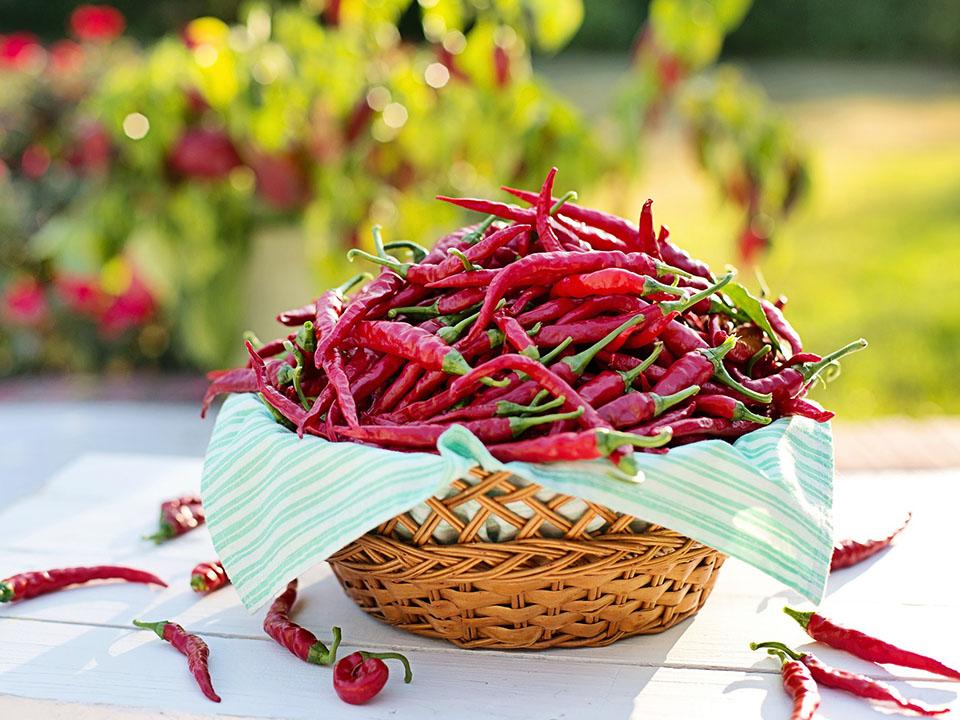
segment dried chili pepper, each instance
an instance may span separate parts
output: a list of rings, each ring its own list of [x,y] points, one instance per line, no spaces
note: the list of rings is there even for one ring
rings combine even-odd
[[[620,447],[627,446],[646,448],[661,447],[671,440],[671,434],[669,430],[661,432],[654,436],[643,436],[600,428],[595,428],[576,432],[566,432],[491,446],[487,449],[500,461],[552,462],[596,459],[609,456]]]
[[[822,423],[830,420],[836,415],[832,412],[826,410],[815,401],[798,396],[777,402],[776,406],[780,413],[784,415],[797,415],[809,418]]]
[[[495,324],[504,333],[505,341],[521,354],[526,355],[534,359],[539,359],[540,354],[538,349],[517,319],[503,313],[498,313],[494,315]]]
[[[352,427],[359,427],[359,422],[355,400],[350,386],[350,382],[343,367],[342,357],[338,349],[333,349],[324,357],[323,368],[329,378],[329,382],[334,390],[340,410],[348,424]]]
[[[485,268],[467,272],[462,272],[427,284],[425,287],[431,290],[440,289],[467,288],[474,287],[486,287],[504,270],[497,268]]]
[[[584,400],[596,407],[604,406],[619,397],[632,388],[633,384],[652,364],[664,349],[662,343],[658,343],[648,357],[642,362],[638,360],[635,366],[626,370],[618,370],[614,369],[602,371],[581,386],[577,388]]]
[[[256,373],[250,368],[237,368],[226,370],[214,371],[207,373],[207,378],[210,382],[202,400],[201,411],[201,418],[205,417],[208,410],[213,401],[221,394],[254,392],[257,390]]]
[[[121,566],[102,565],[101,566],[61,568],[44,571],[31,571],[17,574],[0,581],[0,603],[24,600],[63,589],[70,586],[84,584],[91,581],[115,579],[133,583],[152,584],[167,587],[166,583],[156,575],[137,569]]]
[[[777,651],[769,651],[781,659],[781,677],[783,686],[794,702],[790,720],[812,720],[815,716],[820,705],[821,700],[817,684],[813,677],[809,668],[802,662],[790,658],[781,652]]]
[[[932,658],[913,652],[905,650],[859,631],[838,625],[818,613],[810,611],[804,612],[785,607],[784,612],[796,620],[813,639],[835,648],[846,651],[855,656],[868,661],[918,669],[949,678],[960,680],[960,672]]]
[[[558,214],[604,231],[625,243],[630,247],[639,249],[638,230],[628,221],[622,218],[599,211],[586,208],[567,201],[562,207],[557,210]],[[503,190],[527,202],[536,203],[539,197],[537,193],[504,186]],[[516,206],[505,206],[510,209]]]
[[[687,353],[673,363],[664,375],[653,388],[653,392],[660,394],[671,394],[691,385],[702,385],[713,377],[747,397],[759,403],[769,403],[772,399],[772,395],[759,392],[743,385],[730,376],[723,364],[723,358],[736,344],[736,339],[731,337],[717,348],[698,349]]]
[[[742,384],[755,392],[769,394],[778,402],[787,400],[800,394],[805,386],[829,366],[835,363],[842,357],[867,347],[867,341],[861,338],[825,356],[819,362],[806,362],[792,367],[788,367],[773,375],[756,379],[745,378]]]
[[[199,636],[187,633],[183,627],[170,621],[150,622],[142,622],[134,619],[133,624],[138,628],[150,630],[156,633],[159,638],[169,643],[187,658],[188,667],[204,695],[212,701],[219,703],[221,699],[214,690],[208,667],[209,657],[209,649],[207,645]]]
[[[195,592],[203,594],[209,594],[226,586],[230,582],[225,570],[221,562],[218,560],[216,561],[200,563],[192,570],[190,583],[191,587]]]
[[[893,541],[907,526],[912,518],[912,513],[908,513],[902,524],[883,538],[869,539],[845,539],[835,543],[831,563],[831,571],[849,567],[858,564],[875,555],[889,546]]]
[[[901,709],[925,716],[935,716],[949,712],[949,708],[933,709],[915,701],[906,699],[896,688],[863,675],[858,674],[831,667],[810,653],[799,653],[780,642],[750,643],[751,650],[764,649],[773,650],[802,663],[807,667],[814,681],[818,684],[847,692],[861,698],[894,705]]]
[[[429,305],[398,307],[391,308],[387,314],[388,318],[393,319],[399,315],[437,317],[439,316],[458,313],[473,307],[482,301],[486,291],[481,288],[465,288],[453,294],[442,296]]]
[[[596,271],[564,277],[551,288],[553,296],[581,298],[601,294],[607,295],[616,294],[641,296],[659,294],[681,296],[685,294],[682,288],[665,284],[651,277],[621,268],[606,268]]]
[[[762,426],[762,424],[746,420],[740,420],[734,421],[723,418],[709,417],[688,417],[669,422],[669,426],[673,432],[673,438],[679,438],[694,435],[701,437],[712,437],[737,438]],[[653,423],[654,428],[667,427],[667,422],[661,419],[660,423]]]
[[[661,258],[661,249],[653,225],[652,209],[653,199],[648,199],[643,204],[638,225],[638,238],[640,250],[654,257]]]
[[[315,338],[320,339],[332,333],[338,322],[343,311],[345,294],[355,285],[372,277],[367,273],[359,273],[341,285],[322,294],[314,304],[314,313],[306,319],[313,321]]]
[[[447,345],[434,335],[417,327],[403,323],[386,321],[362,321],[355,326],[353,338],[368,348],[379,352],[398,355],[417,363],[429,370],[441,371],[450,374],[463,375],[470,371],[470,367],[459,351]]]
[[[159,531],[145,538],[158,544],[186,533],[205,523],[205,515],[200,497],[191,495],[166,501],[161,504]]]
[[[628,393],[605,405],[598,408],[598,414],[615,428],[623,428],[633,426],[650,418],[658,416],[666,410],[684,401],[700,391],[699,386],[694,385],[670,395],[663,396],[655,393]]]
[[[765,316],[776,334],[790,345],[793,354],[804,352],[801,337],[787,320],[780,309],[765,299],[761,299],[761,304]]]
[[[396,659],[402,661],[404,668],[404,682],[409,684],[413,677],[412,670],[406,657],[398,653],[375,653],[360,651],[344,657],[335,665],[333,675],[333,685],[336,693],[340,699],[349,704],[358,705],[366,703],[380,692],[387,682],[389,671],[383,659]]]
[[[290,618],[290,612],[297,599],[298,580],[294,579],[290,582],[285,590],[274,602],[269,609],[263,624],[264,631],[280,645],[297,657],[306,662],[319,665],[329,665],[335,662],[337,653],[341,640],[341,628],[334,626],[331,630],[332,642],[329,648],[307,629],[293,622]]]
[[[550,252],[563,250],[560,243],[548,220],[552,203],[552,191],[555,178],[558,171],[557,167],[551,167],[542,186],[535,206],[536,212],[536,228],[539,242],[546,252]]]

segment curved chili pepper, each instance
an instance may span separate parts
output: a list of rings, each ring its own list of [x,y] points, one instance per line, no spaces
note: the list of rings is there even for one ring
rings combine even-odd
[[[209,657],[209,648],[199,636],[187,633],[183,627],[170,621],[150,622],[142,622],[134,619],[133,624],[138,628],[150,630],[156,633],[159,638],[169,643],[183,655],[187,658],[188,667],[204,695],[212,701],[219,703],[221,699],[214,690],[208,667]]]
[[[756,391],[734,380],[723,365],[723,358],[736,344],[735,338],[730,337],[720,346],[716,348],[698,349],[685,354],[670,366],[665,374],[653,387],[653,392],[660,394],[671,394],[691,385],[702,385],[713,377],[747,397],[759,403],[770,403],[773,395]]]
[[[341,285],[325,292],[319,297],[313,305],[314,312],[298,324],[302,324],[308,320],[313,321],[315,338],[323,338],[331,333],[338,322],[343,310],[344,300],[347,292],[358,283],[371,278],[370,273],[359,273]],[[283,322],[279,315],[278,321]]]
[[[829,646],[842,650],[862,659],[877,663],[886,663],[923,670],[949,678],[960,680],[960,672],[930,657],[906,650],[858,631],[834,623],[816,612],[802,612],[785,606],[784,612],[797,621],[810,637]]]
[[[733,421],[721,418],[688,417],[669,422],[669,426],[672,430],[674,438],[678,438],[693,435],[705,437],[737,438],[762,426],[762,424],[746,420]],[[653,425],[657,428],[666,426],[665,420]]]
[[[482,301],[486,291],[481,288],[464,288],[463,290],[447,295],[442,296],[429,305],[421,306],[395,307],[390,309],[387,314],[388,318],[393,319],[399,315],[435,317],[445,315],[458,313],[473,307]]]
[[[294,579],[288,585],[286,589],[271,605],[264,620],[263,628],[267,635],[298,658],[308,663],[320,665],[329,665],[334,663],[341,640],[341,628],[334,626],[331,630],[332,642],[329,648],[307,629],[293,622],[290,618],[290,612],[297,598],[298,580]]]
[[[825,356],[819,362],[806,362],[794,367],[788,367],[773,375],[757,379],[747,378],[743,380],[742,385],[757,393],[769,394],[777,401],[785,401],[799,394],[807,384],[814,379],[830,365],[847,355],[867,347],[867,341],[861,338]]]
[[[339,434],[357,440],[407,448],[434,448],[441,435],[451,427],[447,424],[421,424],[411,423],[402,425],[371,425],[355,428],[339,428]],[[583,413],[583,407],[571,412],[525,417],[495,417],[461,422],[457,423],[469,430],[484,443],[492,443],[505,442],[515,438],[531,427],[580,417]]]
[[[628,432],[640,435],[647,435],[661,431],[664,428],[672,428],[676,423],[689,417],[694,413],[694,403],[687,403],[671,410],[656,418],[636,426],[627,429]]]
[[[765,299],[761,299],[761,305],[765,316],[776,334],[790,345],[793,354],[804,352],[801,337],[787,320],[780,309]]]
[[[618,449],[624,446],[651,448],[663,446],[672,438],[669,430],[665,430],[654,436],[643,436],[600,428],[594,428],[577,432],[565,432],[509,443],[492,445],[487,448],[495,458],[503,462],[515,461],[536,462],[553,462],[597,459],[608,456]]]
[[[705,395],[696,397],[694,402],[696,410],[712,417],[722,418],[733,421],[744,420],[764,425],[771,423],[771,418],[751,412],[740,400],[724,395]]]
[[[658,343],[648,357],[643,361],[636,360],[636,365],[627,370],[619,369],[603,370],[581,386],[577,388],[584,400],[596,407],[606,405],[630,390],[637,378],[642,377],[643,373],[650,367],[664,349],[662,343]]]
[[[648,199],[643,204],[638,226],[638,238],[640,250],[654,257],[661,258],[661,249],[653,225],[652,209],[653,199]]]
[[[323,368],[335,393],[340,410],[348,424],[352,427],[359,427],[359,422],[356,404],[350,385],[350,381],[345,372],[341,355],[339,350],[334,349],[324,357]],[[359,326],[363,328],[363,323]]]
[[[410,683],[413,677],[409,662],[406,657],[398,653],[374,653],[359,651],[344,657],[334,666],[333,683],[336,694],[346,703],[356,705],[364,704],[378,694],[387,682],[389,671],[382,659],[399,659],[404,665],[404,683]]]
[[[219,560],[211,562],[204,562],[197,565],[192,571],[190,583],[191,587],[195,592],[203,594],[209,594],[229,584],[229,579],[221,562]]]
[[[365,347],[379,352],[399,355],[419,364],[429,370],[441,371],[452,374],[463,375],[470,371],[470,367],[459,351],[449,346],[432,334],[417,327],[403,323],[386,321],[361,321],[355,326],[353,338]]]
[[[700,390],[699,386],[694,385],[676,393],[664,396],[653,393],[628,393],[605,405],[598,408],[599,415],[617,429],[633,426],[650,418],[661,415],[664,411],[680,403],[694,395]]]
[[[883,538],[871,539],[845,539],[835,543],[831,563],[831,571],[849,567],[860,563],[890,546],[893,541],[907,526],[912,518],[912,513],[908,513],[902,524]]]
[[[799,653],[780,642],[750,643],[751,650],[763,649],[774,650],[804,664],[808,669],[814,681],[822,685],[847,692],[857,697],[895,705],[901,709],[929,717],[949,712],[949,708],[930,708],[918,702],[906,699],[896,688],[863,675],[853,673],[832,667],[810,653]]]
[[[831,420],[836,414],[826,410],[820,405],[812,400],[798,396],[777,403],[777,409],[784,415],[797,415],[809,418],[822,423]]]
[[[445,289],[479,287],[488,287],[493,280],[503,272],[503,269],[497,268],[485,268],[475,270],[468,272],[461,272],[430,283],[424,286],[429,289]]]
[[[0,581],[0,603],[24,600],[60,590],[73,585],[78,585],[97,580],[115,579],[133,583],[152,584],[167,587],[166,583],[156,575],[137,569],[121,566],[102,565],[101,566],[61,568],[44,571],[31,571],[17,574]]]
[[[552,191],[555,178],[558,171],[557,167],[552,167],[548,173],[539,193],[535,207],[536,211],[536,228],[539,242],[546,252],[562,251],[562,248],[556,235],[548,221],[551,206],[553,202],[552,197]]]
[[[539,359],[540,355],[538,348],[532,341],[526,331],[516,319],[503,313],[497,313],[494,317],[495,324],[504,333],[505,341],[521,354],[525,355],[534,359]]]
[[[292,401],[268,382],[264,362],[248,340],[245,344],[257,377],[258,390],[263,401],[268,408],[277,413],[296,428],[302,428],[310,417],[309,412],[298,403]]]
[[[547,323],[560,317],[582,304],[570,298],[555,298],[546,301],[537,307],[532,309],[517,316],[517,320],[525,327],[529,327],[539,323]]]
[[[781,661],[781,677],[783,686],[793,700],[793,706],[790,720],[812,720],[815,716],[821,702],[817,684],[813,677],[809,668],[802,662],[788,658],[784,653],[772,650],[768,652],[779,657]]]
[[[236,368],[227,370],[214,371],[207,373],[207,378],[211,383],[206,389],[201,406],[201,419],[205,416],[212,402],[221,394],[254,392],[257,390],[256,373],[252,368]]]
[[[625,242],[600,228],[592,227],[580,221],[558,215],[556,218],[551,218],[551,225],[555,225],[567,230],[586,243],[594,250],[616,250],[629,251],[630,247]]]
[[[205,523],[205,515],[200,497],[191,495],[166,501],[161,504],[159,530],[144,539],[152,540],[157,544],[189,532]]]

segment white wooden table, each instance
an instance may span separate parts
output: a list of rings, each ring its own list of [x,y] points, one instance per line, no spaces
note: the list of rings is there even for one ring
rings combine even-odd
[[[623,641],[607,648],[520,652],[469,651],[397,631],[365,616],[343,594],[326,565],[303,577],[296,619],[325,638],[334,623],[344,628],[344,653],[359,649],[402,651],[409,656],[415,671],[414,683],[406,687],[396,675],[374,702],[360,708],[343,705],[333,693],[329,669],[304,664],[275,645],[261,631],[262,614],[248,615],[231,588],[200,599],[189,590],[188,577],[194,563],[214,557],[206,532],[198,531],[157,548],[138,539],[153,528],[158,500],[197,487],[200,458],[163,455],[89,454],[70,464],[43,486],[0,509],[0,578],[27,569],[105,562],[132,564],[158,573],[172,584],[167,590],[120,584],[84,587],[0,608],[0,718],[85,718],[156,717],[160,710],[173,717],[316,718],[568,718],[698,719],[703,718],[787,718],[789,713],[774,661],[748,649],[750,640],[779,640],[808,649],[805,633],[780,611],[784,603],[801,603],[791,592],[739,562],[727,561],[713,595],[700,615],[663,634]],[[851,474],[838,481],[837,523],[841,532],[880,529],[894,524],[909,507],[915,520],[896,546],[877,559],[833,576],[823,610],[829,614],[960,667],[960,589],[952,543],[960,494],[960,471]],[[133,617],[150,620],[172,619],[203,636],[211,647],[213,683],[224,700],[219,706],[204,699],[188,674],[182,657],[155,636],[129,626]],[[893,682],[908,696],[960,710],[960,685],[916,671],[877,667],[823,648],[815,649],[825,660]],[[846,695],[825,689],[821,717],[847,720],[888,716]]]

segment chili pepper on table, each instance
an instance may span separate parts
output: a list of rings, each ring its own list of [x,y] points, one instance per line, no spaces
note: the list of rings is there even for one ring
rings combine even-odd
[[[771,418],[750,411],[745,404],[732,397],[724,395],[703,395],[696,398],[694,402],[696,410],[711,417],[722,418],[733,421],[746,420],[751,422],[765,425],[771,423]]]
[[[197,565],[192,571],[190,583],[191,587],[195,592],[203,594],[208,594],[227,586],[230,582],[222,563],[218,560],[210,562],[204,562]]]
[[[908,513],[902,524],[884,537],[872,539],[845,539],[835,543],[831,563],[831,571],[850,567],[862,562],[890,546],[893,541],[907,526],[912,518],[912,513]]]
[[[374,653],[359,651],[344,657],[334,666],[333,679],[334,689],[339,698],[349,704],[358,705],[366,703],[380,692],[387,682],[389,671],[383,659],[399,659],[404,665],[404,683],[410,683],[413,677],[409,662],[406,657],[398,653]]]
[[[163,502],[161,506],[159,528],[157,532],[145,538],[158,544],[186,533],[205,523],[205,515],[200,496],[189,495]]]
[[[70,586],[84,584],[92,581],[116,579],[132,583],[152,584],[167,587],[166,583],[154,574],[140,570],[123,566],[100,565],[102,566],[78,567],[25,572],[0,580],[0,603],[24,600],[60,590]]]
[[[757,393],[769,394],[777,401],[783,401],[798,395],[809,382],[813,380],[830,365],[837,362],[842,357],[867,347],[867,341],[861,338],[825,356],[819,362],[806,362],[796,366],[787,367],[773,375],[756,379],[746,378],[742,381],[742,385]]]
[[[932,658],[910,651],[905,650],[859,631],[839,625],[819,614],[811,611],[803,612],[785,606],[784,612],[796,620],[813,639],[868,661],[918,669],[960,681],[960,672]]]
[[[829,666],[811,653],[800,653],[779,642],[750,643],[751,650],[764,649],[776,652],[804,664],[815,682],[822,685],[847,692],[858,697],[883,703],[890,703],[902,709],[925,716],[934,716],[949,712],[949,708],[930,708],[918,702],[906,699],[896,688],[863,675],[849,672]]]
[[[298,580],[294,579],[288,585],[284,592],[273,602],[266,615],[263,627],[268,636],[297,657],[306,662],[319,665],[329,665],[334,663],[341,640],[341,628],[334,626],[331,630],[333,639],[329,648],[307,629],[293,622],[290,618],[290,612],[297,598]]]
[[[781,679],[784,688],[793,700],[793,705],[790,720],[813,720],[821,703],[821,699],[817,684],[812,675],[811,671],[803,662],[790,658],[780,651],[770,651],[781,659]]]
[[[156,633],[159,638],[169,643],[187,658],[188,667],[204,695],[213,702],[220,703],[221,699],[214,690],[208,667],[209,659],[209,649],[207,645],[199,636],[187,633],[183,627],[170,621],[152,622],[142,622],[134,619],[133,624],[138,628],[150,630]]]
[[[663,396],[655,393],[643,393],[635,392],[625,394],[609,403],[598,408],[598,414],[612,426],[617,429],[633,426],[650,418],[658,416],[666,410],[680,403],[694,395],[700,390],[699,386],[694,385],[670,395]]]
[[[354,428],[339,428],[339,434],[353,439],[387,445],[408,448],[434,448],[443,433],[451,427],[447,424],[426,424],[410,423],[401,425],[370,425]],[[583,407],[574,411],[537,416],[521,417],[496,417],[458,422],[484,443],[506,442],[515,438],[531,427],[580,417],[583,413]]]

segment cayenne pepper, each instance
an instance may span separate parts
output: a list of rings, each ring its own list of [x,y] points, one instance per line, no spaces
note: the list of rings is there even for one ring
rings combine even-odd
[[[781,677],[783,686],[794,702],[790,720],[813,720],[821,703],[819,691],[810,669],[803,662],[791,658],[779,651],[771,650],[771,654],[775,654],[781,661]]]
[[[892,704],[904,710],[928,717],[935,716],[949,712],[949,708],[934,709],[912,700],[907,700],[896,688],[863,675],[849,672],[829,666],[811,653],[800,653],[779,642],[750,643],[751,650],[765,649],[788,657],[805,665],[816,683],[847,692],[861,698]]]
[[[331,630],[332,642],[329,648],[307,629],[293,622],[290,618],[290,612],[297,598],[298,580],[294,579],[288,585],[284,592],[278,596],[267,612],[263,625],[264,631],[280,645],[297,657],[306,662],[319,665],[329,665],[335,662],[341,639],[341,628],[334,626]]]
[[[203,594],[209,594],[226,586],[230,582],[226,572],[221,562],[217,561],[199,563],[192,571],[190,583],[191,587],[195,592]]]
[[[876,554],[891,545],[892,541],[906,528],[912,518],[912,513],[908,513],[902,524],[885,537],[877,539],[845,539],[835,543],[831,563],[831,571],[849,567],[860,563]]]
[[[204,695],[213,702],[220,703],[221,699],[214,690],[208,667],[209,659],[209,649],[207,645],[199,636],[187,633],[183,627],[170,621],[150,622],[142,622],[134,619],[133,624],[138,628],[150,630],[156,633],[159,638],[169,643],[187,658],[188,667]]]
[[[918,669],[960,681],[960,672],[932,658],[910,651],[905,650],[859,631],[836,624],[820,614],[810,611],[804,612],[785,607],[784,612],[796,620],[813,639],[868,661]]]
[[[24,600],[60,590],[70,586],[83,584],[96,580],[116,579],[132,583],[152,584],[167,587],[166,583],[154,574],[140,570],[123,566],[100,565],[102,566],[76,567],[19,573],[0,581],[0,603]]]
[[[161,506],[159,530],[155,533],[143,539],[151,540],[158,544],[191,531],[205,523],[205,514],[202,506],[202,502],[199,496],[190,495],[162,502]]]

